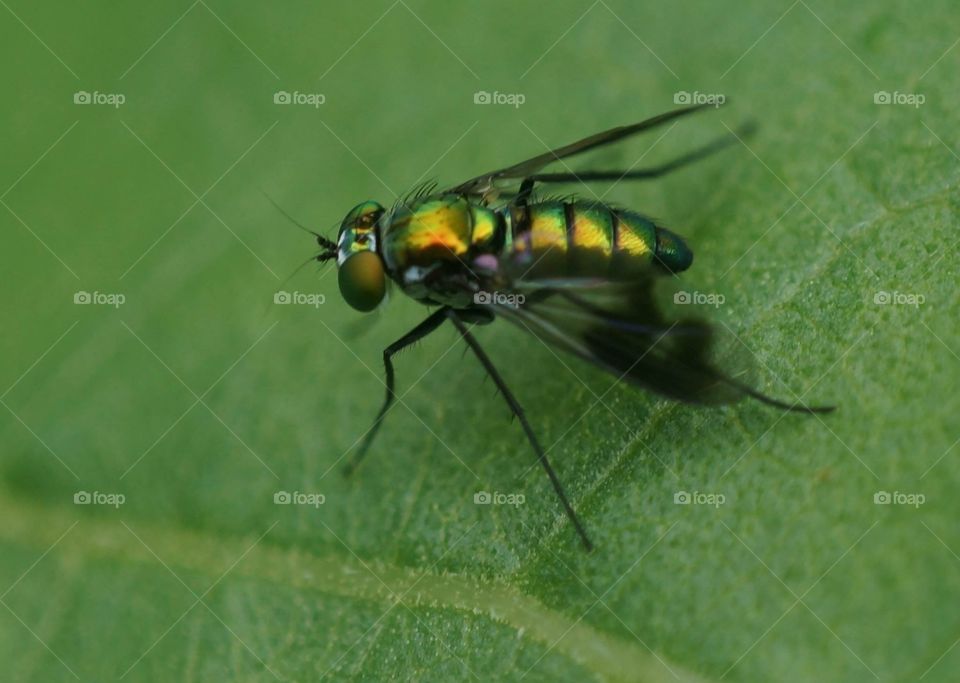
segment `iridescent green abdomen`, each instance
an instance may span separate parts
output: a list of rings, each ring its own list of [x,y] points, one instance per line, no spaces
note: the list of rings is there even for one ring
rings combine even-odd
[[[649,274],[652,268],[668,272],[679,272],[689,267],[693,257],[683,240],[636,212],[613,208],[597,202],[552,200],[494,210],[458,195],[431,196],[412,204],[396,207],[381,223],[382,254],[388,274],[413,298],[459,306],[465,289],[451,292],[440,292],[424,280],[439,269],[447,273],[463,270],[469,277],[476,277],[478,272],[491,273],[498,270],[509,279],[598,278],[616,280],[634,279]]]
[[[556,200],[541,202],[513,208],[509,216],[509,230],[512,236],[508,257],[514,268],[525,269],[525,277],[537,278],[592,277],[618,280],[629,279],[650,271],[652,264],[673,272],[685,270],[692,263],[692,253],[681,238],[631,210],[615,209],[596,202]]]

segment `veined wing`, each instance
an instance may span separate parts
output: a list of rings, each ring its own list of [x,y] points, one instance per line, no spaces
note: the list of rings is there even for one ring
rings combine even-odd
[[[676,400],[698,404],[720,404],[734,402],[745,396],[788,410],[804,412],[826,412],[833,409],[786,403],[765,395],[749,386],[739,375],[729,374],[716,363],[717,330],[705,321],[693,319],[667,320],[653,297],[653,278],[627,283],[570,280],[537,288],[537,283],[525,283],[513,293],[525,297],[518,305],[493,303],[494,312],[546,342],[575,354],[623,380]]]
[[[547,164],[623,140],[678,118],[715,105],[711,104],[700,104],[670,111],[634,124],[618,127],[592,135],[578,141],[544,153],[510,166],[482,174],[451,188],[446,192],[469,195],[482,195],[493,190],[496,182],[502,179],[518,179],[530,177]],[[588,179],[607,179],[605,178],[584,178]]]

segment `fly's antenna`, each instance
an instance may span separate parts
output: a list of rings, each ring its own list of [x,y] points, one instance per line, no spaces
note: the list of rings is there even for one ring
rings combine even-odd
[[[301,224],[287,212],[271,197],[265,191],[261,190],[262,193],[277,210],[294,225],[309,234],[314,236],[322,250],[321,253],[311,258],[295,270],[284,282],[284,284],[308,263],[313,260],[315,260],[321,263],[336,258],[337,254],[337,243],[325,237],[313,230]]]
[[[281,290],[305,267],[312,262],[320,259],[321,254],[316,256],[312,256],[298,266],[278,285],[278,289]]]
[[[304,231],[320,239],[321,235],[313,230],[305,226],[300,223],[288,213],[271,197],[265,191],[261,190],[262,193],[275,208],[294,225]]]
[[[337,258],[337,244],[331,240],[326,238],[318,237],[318,243],[325,250],[315,257],[317,261],[322,263],[329,260],[333,260]]]
[[[317,240],[318,244],[321,248],[321,252],[311,259],[323,263],[329,260],[336,260],[338,253],[337,243],[329,239],[319,235],[317,235]]]

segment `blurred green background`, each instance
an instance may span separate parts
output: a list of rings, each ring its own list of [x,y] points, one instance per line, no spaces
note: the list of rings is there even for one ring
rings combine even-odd
[[[871,2],[630,3],[625,1],[285,3],[41,4],[7,0],[0,9],[3,153],[0,163],[4,326],[0,364],[0,655],[6,680],[464,680],[951,681],[960,667],[960,577],[957,289],[959,50],[954,3]],[[386,203],[427,177],[449,184],[605,128],[667,111],[681,92],[724,94],[730,105],[573,166],[652,165],[753,117],[761,131],[745,145],[654,184],[617,184],[605,198],[651,214],[688,238],[698,257],[681,286],[726,299],[711,315],[737,332],[759,360],[757,384],[769,394],[840,406],[823,419],[788,415],[752,403],[712,410],[675,405],[629,388],[501,323],[477,332],[528,411],[599,550],[584,554],[501,400],[448,328],[397,359],[401,404],[392,412],[366,465],[348,483],[335,466],[367,428],[382,397],[380,350],[423,318],[423,308],[397,295],[361,335],[329,272],[310,267],[280,283],[315,247],[270,205],[265,192],[301,221],[328,234],[352,205],[369,197]],[[474,505],[481,490],[524,494],[522,506]],[[280,290],[327,296],[322,306],[273,304]],[[323,505],[276,505],[278,491],[324,494]],[[723,506],[674,504],[679,491],[722,494]],[[474,104],[479,91],[523,95],[522,106]],[[274,103],[277,92],[322,95],[322,105]]]

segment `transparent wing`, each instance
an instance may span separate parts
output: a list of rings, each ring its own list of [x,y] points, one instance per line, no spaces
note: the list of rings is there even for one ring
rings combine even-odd
[[[619,379],[680,401],[705,404],[729,403],[736,400],[743,394],[725,382],[726,376],[712,365],[711,358],[714,338],[712,328],[701,320],[666,321],[652,300],[652,282],[642,281],[631,286],[591,284],[581,289],[571,282],[561,289],[544,288],[527,295],[524,304],[516,307],[499,305],[496,312],[526,331],[553,345],[561,347],[606,370]]]
[[[508,167],[484,173],[447,190],[451,193],[471,195],[482,195],[492,190],[497,181],[503,179],[517,179],[526,178],[550,163],[607,145],[615,143],[673,120],[708,107],[714,107],[714,104],[700,104],[671,111],[634,124],[618,127],[589,136],[583,139],[536,156]]]
[[[553,284],[538,288],[531,282],[516,290],[525,297],[520,305],[493,304],[494,312],[548,343],[566,350],[611,373],[619,379],[673,399],[689,403],[714,405],[734,402],[745,396],[785,409],[806,412],[824,412],[832,408],[810,408],[801,404],[789,404],[762,394],[744,382],[747,365],[743,356],[728,359],[728,365],[743,365],[734,371],[723,370],[717,359],[721,344],[716,328],[704,321],[695,319],[668,320],[655,300],[652,278],[628,283],[570,280],[558,287]]]

